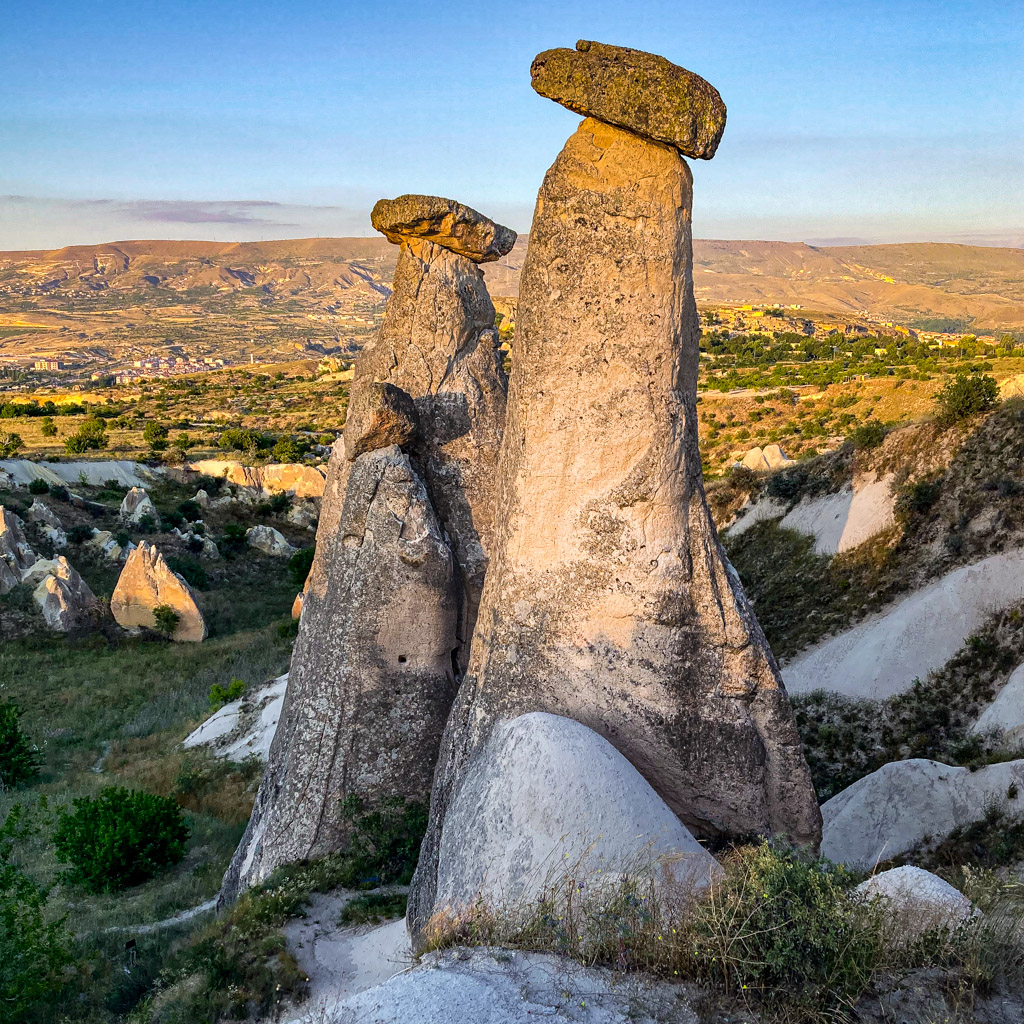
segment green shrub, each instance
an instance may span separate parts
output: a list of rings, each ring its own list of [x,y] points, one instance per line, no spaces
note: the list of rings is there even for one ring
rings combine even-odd
[[[308,445],[305,441],[282,435],[276,442],[271,453],[275,462],[282,463],[294,463],[299,462],[308,450]]]
[[[106,433],[106,422],[101,418],[92,415],[83,422],[76,433],[68,437],[65,441],[65,448],[68,454],[82,454],[91,450],[98,450],[106,448],[108,444]]]
[[[17,454],[24,446],[23,440],[17,433],[0,431],[0,458],[10,458]]]
[[[52,485],[50,488],[50,495],[56,500],[64,502],[70,501],[70,493],[67,488],[62,485]]]
[[[48,494],[50,489],[46,481],[39,478],[31,480],[28,486],[28,490],[30,494],[35,495]]]
[[[315,553],[315,547],[310,547],[299,550],[289,558],[288,565],[289,576],[297,589],[301,589],[304,585],[309,574]]]
[[[136,524],[138,532],[145,534],[150,534],[156,531],[156,521],[153,516],[147,513],[140,516]]]
[[[994,407],[999,397],[999,387],[994,378],[984,374],[960,372],[936,394],[936,406],[939,418],[942,422],[950,424],[962,421]]]
[[[71,963],[71,941],[64,927],[64,920],[48,921],[45,913],[46,893],[9,861],[16,843],[21,845],[33,830],[28,827],[22,807],[15,804],[0,827],[0,1008],[0,1017],[6,1021],[26,1021],[30,1010],[40,1004],[52,1004],[53,994],[63,986],[63,971]]]
[[[181,528],[185,523],[185,518],[180,512],[172,510],[172,511],[162,513],[162,523],[164,528],[168,530],[172,530],[176,528]]]
[[[172,799],[119,787],[106,787],[96,798],[84,797],[75,799],[72,812],[61,811],[52,837],[58,861],[72,865],[63,873],[66,880],[96,893],[117,891],[143,882],[182,860],[190,833],[179,808]]]
[[[848,435],[848,439],[853,445],[855,449],[861,450],[879,447],[885,439],[885,427],[880,421],[870,420],[853,429]]]
[[[21,728],[20,720],[22,712],[15,703],[3,698],[0,702],[0,789],[13,787],[32,780],[38,775],[41,765],[41,758],[38,748],[30,741]]]
[[[412,877],[427,824],[427,810],[421,803],[407,802],[401,796],[384,801],[374,809],[368,811],[358,796],[350,795],[342,802],[341,815],[351,831],[347,855],[352,864],[351,880],[361,886],[388,884],[408,884]]]
[[[92,538],[93,534],[93,528],[86,524],[76,524],[67,531],[67,537],[70,543],[75,544],[81,544],[86,542]]]
[[[405,917],[407,910],[407,897],[404,893],[369,893],[355,897],[348,902],[341,911],[339,922],[344,925],[369,924],[377,924],[385,920]]]
[[[247,687],[243,680],[235,678],[226,686],[216,683],[211,686],[208,697],[211,708],[217,709],[228,703],[239,699]]]
[[[170,637],[174,632],[180,620],[180,615],[169,605],[163,604],[155,607],[154,612],[155,629],[166,636]]]
[[[264,452],[270,447],[270,442],[258,431],[239,428],[230,428],[222,433],[218,441],[218,445],[221,449],[242,451],[254,455]]]
[[[209,575],[203,565],[195,559],[175,556],[169,556],[166,560],[169,568],[183,577],[190,586],[202,591],[208,590],[210,583]]]
[[[284,515],[292,507],[292,495],[282,492],[273,495],[269,502],[270,509],[273,514],[279,516]]]
[[[926,514],[938,500],[942,491],[942,478],[927,480],[920,480],[914,483],[905,485],[898,493],[894,503],[894,515],[898,523],[906,527]]]
[[[47,416],[43,418],[41,425],[41,434],[45,437],[53,437],[57,436],[58,431],[56,426],[53,421],[52,417]]]
[[[240,523],[227,523],[222,534],[217,541],[217,545],[221,554],[228,558],[233,557],[246,546],[246,527]]]
[[[191,522],[202,518],[202,510],[199,504],[193,498],[180,502],[176,509],[185,519]]]

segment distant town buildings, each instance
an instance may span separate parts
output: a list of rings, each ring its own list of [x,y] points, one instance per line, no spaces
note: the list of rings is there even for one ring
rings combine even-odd
[[[66,368],[66,364],[59,359],[47,358],[36,360],[33,364],[33,370],[62,370]]]

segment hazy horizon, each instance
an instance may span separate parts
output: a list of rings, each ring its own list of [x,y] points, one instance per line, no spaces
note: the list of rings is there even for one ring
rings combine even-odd
[[[0,171],[0,250],[46,249],[132,238],[243,240],[372,235],[368,212],[377,198],[408,192],[438,193],[462,200],[520,231],[528,231],[537,187],[579,117],[531,91],[528,68],[536,52],[586,37],[655,51],[705,77],[721,91],[730,114],[717,158],[691,162],[695,178],[694,230],[702,238],[861,243],[925,241],[1024,246],[1024,81],[1019,73],[1024,39],[1018,4],[1001,0],[934,5],[923,0],[826,5],[809,0],[769,6],[746,0],[707,3],[642,0],[628,8],[602,0],[586,6],[549,0],[482,6],[459,0],[427,8],[402,0],[362,8],[311,0],[290,7],[229,0],[215,6],[184,0],[170,19],[164,4],[112,0],[102,16],[42,0],[7,12],[6,74],[0,85],[0,131],[8,144]]]

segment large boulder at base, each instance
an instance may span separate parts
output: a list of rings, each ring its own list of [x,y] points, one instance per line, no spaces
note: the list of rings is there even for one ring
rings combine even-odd
[[[715,860],[696,840],[639,773],[606,739],[572,719],[534,712],[497,725],[462,777],[445,818],[440,845],[435,913],[457,917],[480,900],[491,907],[529,907],[542,892],[563,882],[567,873],[593,890],[627,875],[654,876],[656,882],[697,890],[707,886],[720,870]]]
[[[892,934],[901,944],[912,940],[925,932],[935,929],[954,928],[974,915],[972,902],[958,890],[938,876],[919,867],[906,865],[875,874],[854,889],[854,893],[861,899],[882,901]]]
[[[36,562],[36,556],[25,536],[23,520],[7,508],[0,506],[0,594],[5,594],[21,583],[23,573]]]
[[[132,487],[126,494],[120,506],[119,517],[125,523],[139,524],[144,516],[148,516],[155,524],[159,519],[157,511],[148,494],[142,487]]]
[[[708,159],[713,158],[726,125],[726,108],[718,91],[703,78],[654,54],[580,39],[575,50],[560,48],[543,52],[536,57],[531,68],[532,87],[540,94],[572,110],[677,148],[686,156]]]
[[[55,548],[62,549],[67,546],[67,536],[60,520],[51,508],[37,498],[26,513],[26,518],[31,522],[35,523],[40,532],[52,543]]]
[[[922,845],[927,840],[939,843],[957,827],[968,826],[982,819],[990,805],[1005,807],[1012,816],[1024,815],[1024,759],[973,769],[953,767],[923,758],[888,763],[833,797],[822,806],[823,826],[822,855],[858,870],[870,870],[878,863],[900,856]]]
[[[371,210],[371,225],[397,245],[412,237],[422,238],[478,263],[498,260],[511,250],[517,237],[516,232],[495,222],[477,211],[453,200],[437,196],[406,194],[393,199],[380,199]]]
[[[789,459],[779,445],[774,442],[764,447],[763,451],[763,455],[769,466],[773,470],[792,463],[793,460]]]
[[[181,744],[186,748],[206,746],[217,756],[227,760],[240,762],[253,755],[266,762],[279,721],[289,678],[286,673],[260,686],[248,691],[239,699],[225,704],[189,735]]]
[[[110,607],[115,621],[125,629],[156,628],[154,610],[161,606],[169,606],[179,615],[179,621],[171,637],[176,642],[201,642],[207,635],[206,624],[190,587],[183,577],[171,570],[161,554],[155,546],[143,541],[130,554],[122,570],[111,599]]]
[[[522,277],[507,417],[497,476],[500,518],[465,677],[449,721],[431,802],[431,820],[411,893],[410,914],[416,929],[434,909],[433,878],[443,819],[459,778],[497,723],[535,710],[573,718],[607,738],[637,769],[694,834],[700,838],[784,834],[798,844],[818,845],[821,818],[793,715],[773,658],[736,574],[719,543],[703,490],[695,408],[700,326],[692,291],[691,173],[677,150],[589,118],[569,139],[540,190]]]
[[[248,827],[226,875],[222,892],[225,900],[263,879],[282,864],[323,856],[342,847],[349,836],[338,807],[349,796],[360,798],[368,809],[394,797],[426,803],[440,740],[455,688],[453,670],[458,604],[453,559],[424,484],[406,455],[395,446],[362,456],[352,464],[343,511],[331,549],[335,563],[328,568],[339,585],[320,594],[312,585],[306,593],[282,716]]]
[[[290,557],[296,550],[278,530],[264,524],[259,524],[246,531],[246,541],[248,545],[274,557]]]
[[[1019,744],[1024,738],[1024,665],[1020,665],[1012,672],[1004,686],[971,728],[972,732],[983,735],[992,732],[1000,733],[1005,743]]]
[[[537,1024],[538,1020],[561,1024],[649,1024],[670,1021],[674,1024],[698,1024],[698,1017],[687,1004],[688,991],[681,986],[653,980],[643,974],[582,967],[577,961],[552,955],[488,947],[469,948],[457,947],[426,955],[416,967],[397,974],[385,983],[345,999],[316,1019],[324,1024],[501,1024]]]
[[[94,594],[76,570],[69,564],[63,555],[51,561],[40,561],[27,572],[24,582],[34,584],[33,599],[51,630],[65,632],[81,629],[93,623],[100,608]]]

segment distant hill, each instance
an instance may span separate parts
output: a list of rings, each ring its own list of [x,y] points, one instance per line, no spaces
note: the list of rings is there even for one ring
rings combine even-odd
[[[982,330],[1024,329],[1024,250],[935,243],[823,247],[794,242],[698,240],[695,244],[695,291],[699,304],[775,303],[846,314],[867,314],[909,324],[932,320],[951,320]],[[0,296],[47,297],[49,305],[109,293],[142,304],[199,301],[216,295],[291,300],[312,311],[330,311],[361,298],[376,303],[387,295],[398,249],[380,237],[360,238],[316,238],[237,243],[189,241],[134,240],[33,252],[0,252]],[[524,235],[505,259],[483,267],[491,290],[497,296],[515,296],[529,239]]]

